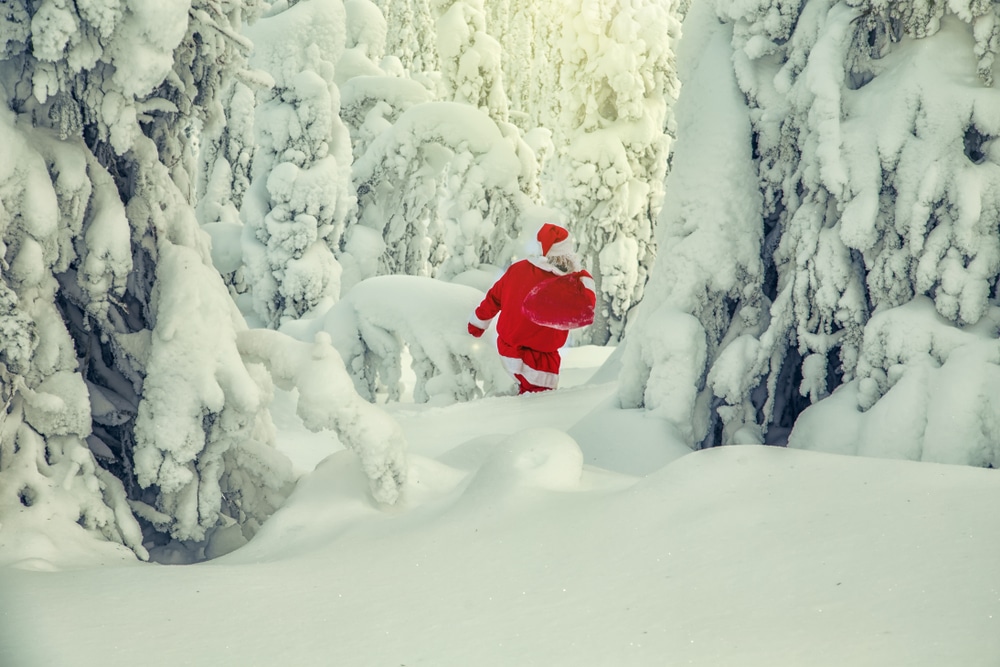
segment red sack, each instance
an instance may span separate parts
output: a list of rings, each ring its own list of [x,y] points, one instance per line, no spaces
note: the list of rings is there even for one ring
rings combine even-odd
[[[522,311],[527,318],[536,324],[560,330],[568,330],[593,324],[594,318],[595,294],[582,283],[583,272],[578,272],[562,276],[558,276],[542,281],[528,292],[522,305]]]

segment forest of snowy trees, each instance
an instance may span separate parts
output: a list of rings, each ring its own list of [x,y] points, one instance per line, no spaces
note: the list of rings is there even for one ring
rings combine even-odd
[[[620,402],[671,421],[692,447],[751,442],[995,467],[1000,465],[1000,314],[995,295],[1000,264],[1000,105],[991,68],[1000,43],[1000,6],[977,0],[336,0],[172,0],[150,4],[113,0],[14,0],[0,6],[0,395],[0,524],[32,508],[125,545],[139,557],[173,540],[210,554],[249,536],[284,500],[293,482],[288,461],[276,451],[268,404],[276,386],[298,389],[299,413],[309,428],[331,430],[358,455],[377,500],[392,504],[406,480],[402,435],[369,401],[393,400],[402,350],[407,347],[420,383],[414,399],[465,400],[505,390],[505,380],[453,338],[420,327],[414,314],[392,323],[378,289],[410,290],[442,312],[475,299],[504,266],[528,253],[535,229],[546,220],[567,224],[598,287],[597,319],[574,343],[620,346]],[[387,282],[403,274],[421,282]]]

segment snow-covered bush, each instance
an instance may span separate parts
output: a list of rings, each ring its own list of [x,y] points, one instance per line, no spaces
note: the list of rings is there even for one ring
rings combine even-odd
[[[254,312],[270,327],[277,326],[282,320],[298,318],[320,304],[335,299],[340,293],[340,266],[335,256],[346,220],[355,203],[350,188],[351,145],[348,133],[339,116],[339,92],[334,82],[335,67],[345,48],[345,12],[343,3],[305,0],[257,22],[248,32],[255,46],[250,64],[274,77],[274,86],[260,98],[255,123],[259,148],[253,164],[253,179],[241,212],[245,225],[243,250],[246,280],[252,291]]]
[[[709,38],[714,22],[706,6],[694,4],[684,29],[695,43],[713,40],[701,60],[732,58],[736,80],[747,102],[719,95],[714,100],[750,120],[750,141],[760,180],[761,225],[735,239],[728,228],[711,232],[708,243],[728,248],[737,261],[687,286],[673,279],[663,283],[672,293],[661,302],[698,317],[706,333],[710,355],[698,376],[706,387],[697,408],[706,443],[777,439],[796,423],[792,444],[804,446],[851,441],[830,438],[805,424],[830,424],[824,415],[836,414],[847,429],[855,428],[865,453],[876,453],[881,438],[885,454],[986,465],[997,457],[989,390],[976,409],[953,416],[955,430],[982,433],[976,454],[929,443],[943,432],[929,403],[914,399],[913,387],[965,372],[972,386],[989,386],[992,376],[982,365],[995,336],[993,294],[1000,269],[1000,159],[992,145],[999,134],[1000,102],[989,85],[995,11],[991,3],[735,1],[719,0],[715,6],[732,40]],[[718,168],[684,164],[680,147],[714,128],[713,113],[682,127],[670,185],[694,178],[683,171],[702,172],[707,183]],[[748,188],[728,186],[726,190],[704,190],[676,208],[695,211],[716,201],[734,211],[747,206]],[[658,375],[657,366],[639,363],[638,347],[625,393],[628,404],[650,403],[648,376]],[[682,225],[662,237],[661,261],[672,263],[693,237]],[[898,409],[899,418],[916,421],[905,437],[887,439],[877,425]],[[663,217],[669,228],[690,215],[668,210]],[[809,420],[795,421],[810,402]],[[646,328],[639,337],[655,340],[655,331]],[[667,279],[678,270],[658,267]],[[930,303],[940,319],[928,317]],[[761,266],[752,257],[759,246]]]
[[[308,339],[319,328],[328,335],[344,360],[361,395],[372,402],[383,392],[388,400],[400,400],[402,393],[402,362],[409,355],[414,376],[413,401],[443,404],[475,398],[487,394],[508,393],[514,386],[503,368],[493,346],[468,335],[464,322],[485,295],[479,289],[428,278],[398,275],[372,278],[358,284],[320,320],[302,323],[295,336]]]
[[[55,521],[74,522],[101,538],[121,542],[144,559],[149,546],[170,538],[201,542],[220,526],[241,523],[247,536],[283,499],[291,471],[288,462],[273,450],[266,404],[271,382],[259,367],[244,363],[236,348],[236,330],[244,326],[218,273],[211,267],[207,239],[200,231],[190,201],[194,163],[190,134],[213,104],[223,81],[244,64],[245,41],[237,34],[246,4],[208,2],[7,3],[0,14],[0,143],[5,151],[0,171],[0,325],[4,414],[0,435],[0,523],[11,514],[35,513]]]

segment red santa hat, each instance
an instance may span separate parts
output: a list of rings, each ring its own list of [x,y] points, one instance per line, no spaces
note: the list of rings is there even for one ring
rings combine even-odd
[[[573,250],[569,232],[563,227],[550,223],[544,223],[539,230],[536,237],[541,246],[542,252],[544,256],[567,254]]]

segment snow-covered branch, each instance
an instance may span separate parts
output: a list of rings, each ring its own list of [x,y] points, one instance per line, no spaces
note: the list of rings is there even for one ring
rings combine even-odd
[[[405,439],[399,426],[389,415],[359,396],[340,356],[326,333],[320,332],[313,343],[304,343],[279,332],[267,330],[241,331],[238,341],[241,353],[265,365],[280,387],[298,390],[297,414],[311,431],[332,430],[357,456],[361,466],[370,481],[373,496],[379,502],[391,504],[397,500],[406,479]]]

